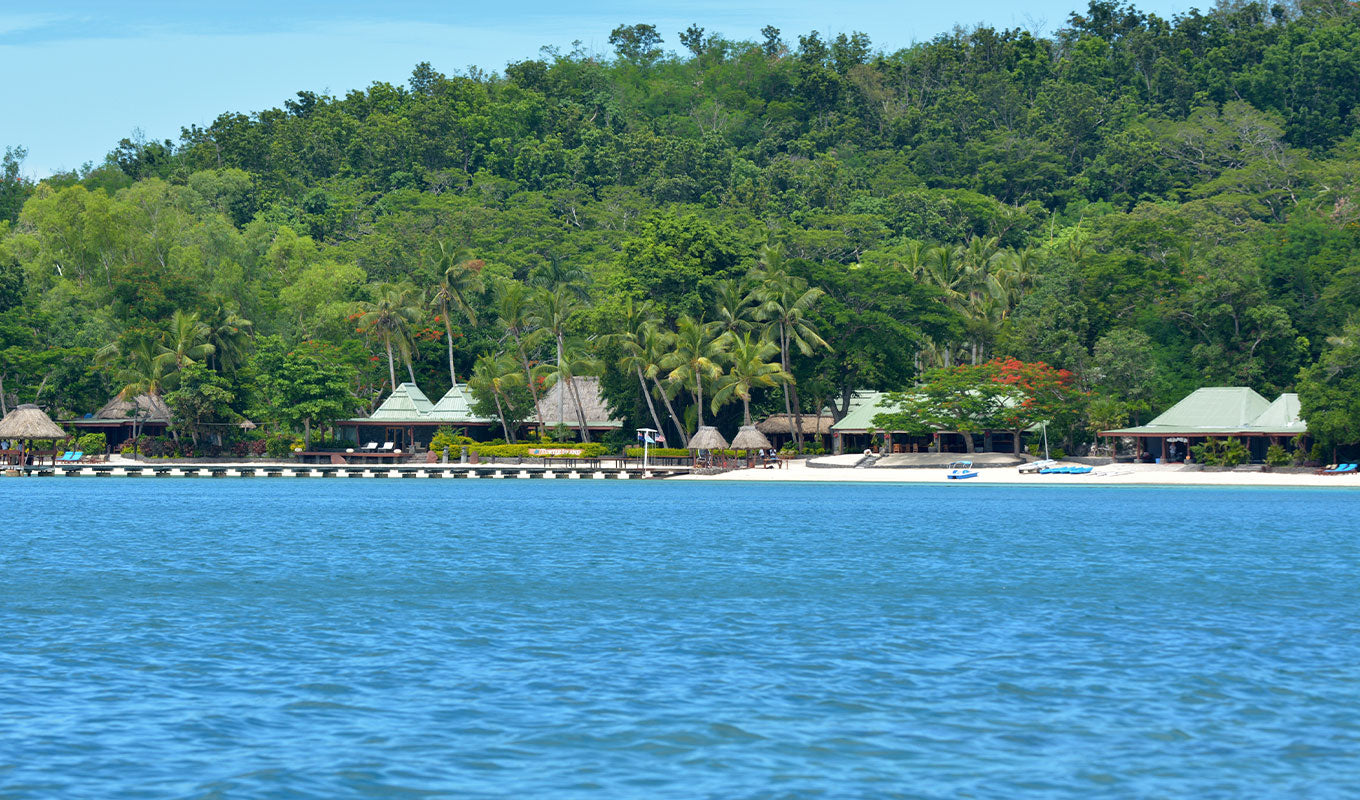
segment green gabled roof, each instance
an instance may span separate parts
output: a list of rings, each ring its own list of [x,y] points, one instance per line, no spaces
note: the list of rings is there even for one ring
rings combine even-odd
[[[491,421],[475,414],[471,408],[471,402],[467,394],[465,385],[453,385],[438,402],[434,404],[428,416],[429,421],[457,423],[477,422],[479,423]]]
[[[1149,435],[1187,433],[1229,433],[1245,431],[1251,422],[1261,416],[1272,404],[1249,387],[1206,387],[1195,391],[1144,426],[1106,431],[1101,431],[1102,435],[1127,435],[1140,434]]]
[[[1300,403],[1297,393],[1283,393],[1246,427],[1246,431],[1261,433],[1288,434],[1307,433],[1307,423],[1300,418]]]
[[[856,392],[852,398],[846,416],[831,426],[832,432],[857,432],[875,428],[873,424],[873,418],[880,413],[887,413],[896,409],[883,404],[885,392]]]
[[[375,421],[426,421],[434,405],[414,383],[401,383],[374,412],[368,419]]]

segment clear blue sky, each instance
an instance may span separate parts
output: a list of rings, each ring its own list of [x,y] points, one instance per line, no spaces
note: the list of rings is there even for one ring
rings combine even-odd
[[[37,177],[102,159],[118,140],[139,129],[150,139],[177,138],[182,125],[210,123],[222,111],[252,111],[277,106],[301,89],[338,94],[379,81],[404,83],[415,63],[427,61],[448,74],[473,65],[499,72],[507,62],[535,56],[544,44],[567,48],[578,39],[590,50],[608,54],[607,33],[620,23],[657,24],[671,50],[680,48],[675,33],[693,23],[735,39],[757,39],[760,27],[773,23],[789,41],[813,29],[831,34],[861,30],[870,34],[876,47],[892,50],[928,39],[957,25],[1021,26],[1046,33],[1060,26],[1074,8],[1085,8],[1085,0],[1032,0],[1023,6],[999,0],[919,3],[864,0],[821,2],[754,0],[738,3],[707,0],[645,4],[619,2],[531,2],[508,3],[423,0],[233,1],[201,3],[191,0],[74,0],[46,3],[0,0],[0,145],[22,145],[30,149],[24,172]],[[1138,7],[1168,16],[1208,2],[1149,0]]]

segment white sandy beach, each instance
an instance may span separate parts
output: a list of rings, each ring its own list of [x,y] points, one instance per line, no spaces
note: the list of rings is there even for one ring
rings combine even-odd
[[[1023,485],[1184,486],[1293,487],[1360,488],[1360,474],[1330,476],[1311,474],[1263,472],[1197,471],[1181,465],[1117,464],[1098,468],[1085,475],[1037,474],[1022,474],[1014,467],[978,467],[978,478],[962,480],[946,480],[944,468],[924,468],[908,469],[874,468],[857,469],[849,466],[859,460],[859,455],[818,458],[819,464],[844,464],[848,466],[809,466],[807,461],[793,461],[785,469],[748,469],[713,475],[694,475],[678,476],[670,480],[692,480],[770,482],[787,481],[887,483],[928,483],[968,485],[989,484]]]

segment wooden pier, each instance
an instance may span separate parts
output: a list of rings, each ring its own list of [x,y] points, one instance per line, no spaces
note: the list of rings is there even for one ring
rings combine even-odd
[[[183,464],[103,463],[97,464],[46,465],[7,468],[6,474],[24,477],[73,477],[294,478],[479,479],[588,479],[600,480],[641,479],[657,479],[690,473],[691,466],[650,466],[645,472],[639,463],[607,467],[495,463],[487,464],[381,464],[365,465],[279,464],[259,465],[230,463],[216,464]]]

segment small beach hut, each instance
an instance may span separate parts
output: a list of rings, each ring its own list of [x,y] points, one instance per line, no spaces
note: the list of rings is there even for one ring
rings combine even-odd
[[[727,449],[729,445],[727,441],[714,426],[701,426],[689,441],[688,449],[696,452],[696,459],[700,457],[704,451],[709,451],[711,461],[711,451]]]
[[[750,451],[762,451],[773,448],[768,438],[754,426],[748,425],[741,427],[731,443],[732,448],[747,451],[748,466],[752,460]]]
[[[46,413],[33,404],[23,404],[14,409],[0,421],[0,440],[26,442],[30,443],[35,440],[55,440],[68,438],[68,434],[51,420]],[[14,453],[21,466],[23,459],[23,452]]]
[[[741,427],[731,443],[732,448],[740,450],[756,450],[771,449],[772,445],[767,437],[754,426],[747,425]]]

